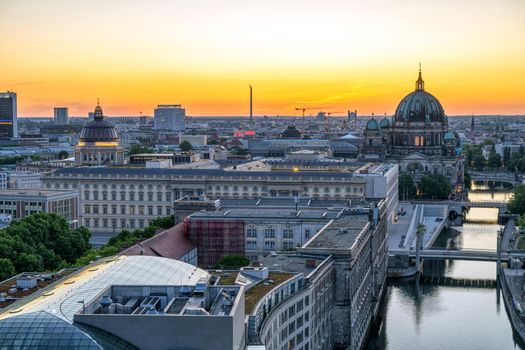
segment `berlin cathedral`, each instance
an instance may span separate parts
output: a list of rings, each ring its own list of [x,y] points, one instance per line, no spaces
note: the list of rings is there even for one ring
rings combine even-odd
[[[425,90],[425,86],[420,69],[418,78],[415,85],[415,90],[403,98],[399,104],[393,117],[379,120],[374,117],[367,122],[364,132],[361,156],[362,160],[393,162],[399,164],[400,172],[411,174],[417,183],[423,175],[434,174],[440,174],[446,176],[454,187],[456,192],[462,192],[464,181],[464,159],[461,153],[461,145],[459,135],[448,127],[448,119],[438,99]]]

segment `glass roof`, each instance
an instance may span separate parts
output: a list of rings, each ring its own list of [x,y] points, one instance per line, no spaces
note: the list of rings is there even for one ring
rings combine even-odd
[[[78,323],[74,323],[74,325],[83,331],[91,336],[97,343],[101,345],[104,350],[139,350],[139,349],[126,341],[120,338],[113,334],[96,327]]]
[[[207,272],[194,266],[177,260],[159,257],[143,256],[119,256],[108,259],[101,260],[72,275],[50,288],[46,288],[37,293],[11,305],[9,309],[0,314],[0,319],[37,311],[44,311],[62,318],[73,323],[73,316],[83,308],[82,303],[87,304],[101,292],[112,285],[195,285],[200,278],[209,276]]]
[[[92,338],[74,326],[64,320],[44,312],[36,312],[11,317],[0,321],[0,349],[67,349],[98,350],[103,349]]]

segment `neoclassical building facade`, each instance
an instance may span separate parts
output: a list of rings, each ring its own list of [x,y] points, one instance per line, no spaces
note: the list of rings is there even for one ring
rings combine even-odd
[[[425,90],[425,86],[420,69],[415,86],[415,90],[403,98],[399,104],[392,119],[386,117],[379,121],[373,118],[367,122],[364,133],[361,157],[367,160],[385,160],[399,164],[400,172],[412,174],[417,182],[423,174],[440,174],[446,176],[455,187],[455,191],[461,191],[463,187],[464,175],[464,161],[461,151],[461,146],[458,134],[449,128],[448,119],[441,104],[438,99]]]
[[[83,128],[80,135],[78,143],[75,148],[75,164],[81,166],[119,165],[124,163],[124,150],[119,144],[118,134],[113,124],[104,119],[103,110],[98,103],[94,111],[94,119],[86,124]]]

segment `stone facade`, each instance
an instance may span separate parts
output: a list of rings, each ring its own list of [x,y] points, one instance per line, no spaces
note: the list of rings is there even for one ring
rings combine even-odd
[[[402,99],[392,119],[386,117],[379,121],[373,118],[368,121],[364,130],[363,145],[360,158],[368,160],[388,161],[398,164],[401,172],[411,174],[417,182],[423,175],[432,174],[440,174],[447,177],[457,192],[461,192],[463,188],[464,176],[464,160],[461,154],[461,146],[459,136],[449,128],[448,119],[439,101],[432,95],[424,90],[424,84],[420,70],[418,79],[416,83],[416,90]]]

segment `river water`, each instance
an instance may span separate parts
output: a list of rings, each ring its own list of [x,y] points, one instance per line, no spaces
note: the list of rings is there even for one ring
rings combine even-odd
[[[461,350],[470,349],[524,349],[515,342],[510,322],[505,311],[503,299],[498,300],[496,288],[477,288],[455,287],[422,284],[417,288],[414,281],[395,280],[389,282],[385,303],[385,311],[383,322],[379,331],[373,332],[369,341],[368,350],[431,349]],[[464,225],[442,233],[435,243],[434,247],[459,247],[467,249],[496,249],[497,231],[502,227],[497,224],[497,209],[473,208],[467,213]],[[495,263],[487,262],[455,261],[444,261],[424,262],[424,273],[428,275],[485,279],[496,279]],[[471,192],[469,198],[477,200],[500,199],[509,199],[510,192],[491,193],[479,185],[477,189],[484,192]]]

